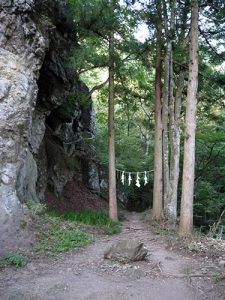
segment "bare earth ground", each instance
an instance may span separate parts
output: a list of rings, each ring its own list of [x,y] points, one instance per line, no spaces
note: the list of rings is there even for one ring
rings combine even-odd
[[[95,238],[95,242],[86,248],[75,250],[65,253],[53,258],[39,258],[28,263],[26,267],[20,269],[8,268],[0,272],[0,300],[36,300],[40,299],[49,300],[86,300],[175,300],[225,299],[225,287],[216,285],[215,287],[210,277],[215,269],[213,263],[208,260],[191,258],[167,249],[166,245],[162,238],[153,234],[149,225],[142,222],[142,214],[134,213],[128,213],[123,224],[123,229],[120,234],[112,236],[99,236]],[[150,253],[149,258],[145,261],[121,265],[121,264],[104,259],[103,254],[106,248],[115,241],[125,239],[132,239],[133,237],[144,242]]]

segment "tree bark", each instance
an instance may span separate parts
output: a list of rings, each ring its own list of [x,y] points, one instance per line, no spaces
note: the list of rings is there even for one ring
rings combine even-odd
[[[184,85],[184,81],[185,71],[181,66],[179,74],[175,100],[171,92],[170,101],[170,124],[169,128],[170,136],[170,167],[169,190],[168,200],[167,215],[168,219],[171,224],[176,224],[177,216],[177,209],[178,187],[179,177],[180,147],[180,130],[179,123],[181,108],[181,103]],[[181,45],[181,49],[184,57],[185,53],[186,43],[185,35],[186,29],[185,25],[187,22],[187,20],[189,9],[187,9],[189,6],[189,1],[186,0],[181,20],[183,25],[180,33],[178,37],[179,44]],[[175,10],[176,2],[173,0],[171,8],[171,17],[173,24],[171,27],[173,31],[175,28]],[[172,75],[173,69],[172,67],[170,68],[171,76],[169,76],[173,79]],[[170,91],[172,91],[173,87],[172,85]],[[173,59],[171,57],[171,62]],[[173,81],[171,79],[171,84]]]
[[[116,176],[115,153],[115,131],[114,108],[114,72],[115,74],[114,65],[114,40],[113,33],[110,33],[109,40],[109,90],[108,113],[108,126],[109,148],[109,180],[108,178],[109,184],[109,216],[112,221],[118,221],[117,205],[116,184]],[[112,12],[114,12],[113,0],[111,3]]]
[[[156,64],[155,87],[155,131],[154,154],[154,175],[153,198],[153,207],[152,218],[157,221],[162,218],[163,210],[162,199],[163,195],[162,178],[162,115],[162,111],[161,96],[162,92],[161,83],[162,56],[161,41],[162,36],[161,15],[161,8],[159,3],[157,0],[157,9],[159,20],[157,27],[157,39],[156,60]]]
[[[184,155],[182,185],[181,210],[180,217],[180,225],[179,232],[180,236],[188,236],[192,234],[193,226],[193,207],[194,185],[195,154],[195,142],[196,120],[197,97],[198,79],[198,0],[192,0],[191,5],[191,29],[190,36],[189,59],[189,76],[188,83],[187,102],[186,107],[185,128]]]
[[[171,112],[170,136],[171,148],[171,152],[172,154],[170,160],[170,167],[169,194],[167,211],[168,219],[172,224],[175,224],[177,219],[177,197],[178,189],[179,173],[180,151],[180,128],[179,123],[181,108],[181,102],[184,85],[184,79],[185,71],[181,70],[179,75],[178,82],[177,91],[176,93],[175,102],[172,103],[173,107],[171,107],[170,112],[173,108],[173,112]]]
[[[167,43],[166,50],[164,65],[164,77],[163,100],[162,118],[163,122],[163,202],[165,215],[169,220],[170,216],[169,204],[170,196],[170,161],[172,157],[173,159],[174,152],[172,140],[171,129],[174,124],[174,108],[173,85],[174,85],[173,78],[173,52],[172,41],[174,36],[175,20],[175,0],[171,1],[168,1],[170,9],[170,20],[168,20],[167,8],[168,6],[166,0],[163,1],[164,15],[164,24]]]
[[[163,94],[162,115],[162,123],[163,129],[162,134],[162,138],[163,160],[163,205],[166,212],[167,209],[167,205],[169,186],[169,142],[168,135],[169,107],[169,94],[170,72],[169,73],[170,66],[170,58],[172,49],[172,45],[170,41],[168,41],[167,44],[166,53],[164,63],[164,77]]]

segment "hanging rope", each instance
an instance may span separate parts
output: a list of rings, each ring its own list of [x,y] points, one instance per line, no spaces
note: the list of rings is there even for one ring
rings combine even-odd
[[[148,181],[148,174],[149,174],[154,171],[153,170],[149,171],[134,172],[126,171],[118,169],[116,169],[116,177],[120,179],[123,185],[124,185],[126,180],[128,180],[128,185],[130,186],[131,184],[133,179],[135,179],[135,184],[139,189],[141,186],[140,181],[142,176],[144,181],[144,185],[147,185]],[[132,174],[134,178],[132,179]],[[141,178],[140,175],[140,174],[142,174]]]
[[[118,172],[123,173],[124,171],[124,174],[137,174],[137,173],[141,174],[145,174],[146,173],[147,174],[153,172],[153,170],[147,171],[143,171],[139,172],[141,171],[136,172],[126,171],[118,169],[115,170]]]

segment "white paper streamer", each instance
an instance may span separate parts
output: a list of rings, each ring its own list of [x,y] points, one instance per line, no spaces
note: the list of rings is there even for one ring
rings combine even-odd
[[[137,172],[136,185],[138,187],[140,187],[140,180],[139,173]]]
[[[124,182],[128,180],[128,185],[130,186],[132,182],[132,175],[133,173],[135,177],[136,175],[136,180],[135,185],[139,188],[141,187],[140,180],[140,174],[141,176],[141,177],[144,181],[144,185],[147,185],[148,183],[148,177],[147,175],[152,172],[153,172],[153,170],[149,171],[133,172],[129,171],[125,171],[118,169],[116,169],[117,174],[117,178],[121,178],[120,179],[123,185],[126,183]]]
[[[130,173],[129,172],[128,183],[129,187],[131,184],[132,178]]]
[[[123,170],[121,177],[122,184],[124,185],[125,179],[125,175]]]
[[[147,173],[145,170],[144,181],[144,185],[147,185],[148,182]]]

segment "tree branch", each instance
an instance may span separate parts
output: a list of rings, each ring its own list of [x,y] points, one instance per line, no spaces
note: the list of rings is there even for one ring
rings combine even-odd
[[[104,85],[106,85],[109,80],[109,79],[108,77],[105,81],[98,85],[94,87],[90,90],[89,95],[90,96],[96,91],[101,89]]]

